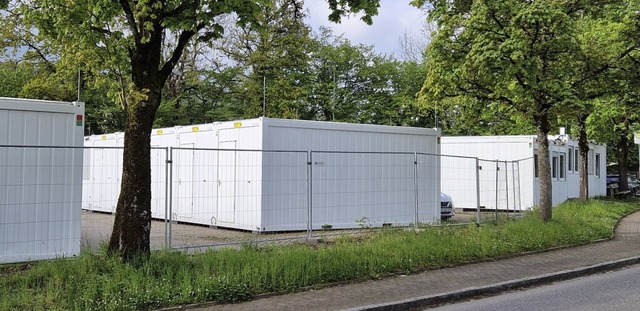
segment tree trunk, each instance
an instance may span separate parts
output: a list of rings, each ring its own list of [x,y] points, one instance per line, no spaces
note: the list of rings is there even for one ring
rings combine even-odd
[[[580,190],[580,200],[584,201],[588,200],[589,196],[589,192],[588,171],[587,172],[588,164],[588,158],[589,144],[587,139],[586,126],[586,120],[587,116],[580,116],[578,119],[579,132],[578,137],[578,143],[580,158],[579,182],[580,182],[579,188]],[[578,158],[573,160],[578,161]]]
[[[552,217],[552,190],[551,169],[549,153],[548,130],[544,131],[544,129],[539,126],[537,129],[538,157],[538,162],[540,185],[540,211],[543,222],[548,222]]]
[[[627,133],[622,133],[618,136],[619,139],[616,145],[616,148],[618,163],[619,187],[621,191],[625,191],[629,190],[628,187],[628,145],[629,141],[627,137]]]
[[[125,262],[140,257],[148,257],[150,253],[151,197],[150,138],[156,111],[160,101],[160,92],[156,92],[148,92],[146,100],[136,103],[132,103],[128,109],[125,131],[122,178],[121,183],[121,190],[117,205],[114,225],[108,248],[108,254],[119,254]]]

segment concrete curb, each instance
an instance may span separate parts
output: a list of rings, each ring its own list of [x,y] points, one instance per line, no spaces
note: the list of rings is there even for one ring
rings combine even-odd
[[[428,296],[419,297],[387,303],[370,305],[348,309],[348,311],[387,311],[410,310],[434,306],[442,304],[461,301],[476,297],[497,295],[509,290],[537,286],[559,281],[567,280],[599,273],[618,269],[629,266],[640,264],[640,256],[630,258],[607,262],[600,264],[553,273],[545,274],[538,276],[504,282],[482,287],[473,287],[451,292]]]

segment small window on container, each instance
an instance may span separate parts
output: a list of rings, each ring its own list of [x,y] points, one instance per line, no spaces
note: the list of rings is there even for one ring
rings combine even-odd
[[[557,179],[558,177],[558,156],[557,152],[554,152],[552,155],[552,163],[551,161],[552,167],[551,166],[552,173],[552,177],[553,179]]]
[[[593,175],[595,166],[594,163],[595,163],[594,158],[594,154],[593,150],[589,150],[588,155],[588,173],[589,175]]]
[[[571,172],[573,171],[573,163],[574,149],[573,147],[569,147],[568,156],[568,161],[567,168],[568,166],[568,171]]]
[[[575,154],[574,159],[574,172],[579,172],[579,163],[580,161],[579,148],[575,148],[574,150]]]
[[[539,178],[539,174],[538,159],[538,155],[536,154],[534,154],[534,173],[536,178]]]
[[[562,180],[566,179],[565,178],[565,156],[566,158],[565,153],[560,153],[559,156],[559,178]]]
[[[594,162],[595,168],[595,175],[599,177],[600,177],[601,172],[600,171],[600,155],[601,154],[597,153],[595,155],[595,164]]]

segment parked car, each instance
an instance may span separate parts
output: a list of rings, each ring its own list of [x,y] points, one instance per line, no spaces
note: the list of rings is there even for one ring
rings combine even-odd
[[[455,216],[455,211],[453,203],[450,196],[444,193],[440,193],[441,200],[440,198],[441,206],[441,220],[446,220],[454,216]]]

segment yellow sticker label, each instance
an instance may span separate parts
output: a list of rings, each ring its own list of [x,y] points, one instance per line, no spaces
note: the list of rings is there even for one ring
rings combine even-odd
[[[235,122],[234,124],[234,128],[238,128],[242,127],[242,122]]]
[[[100,138],[103,140],[106,140],[107,138],[108,137],[104,135]]]
[[[157,130],[157,135],[163,135],[163,130]]]
[[[199,131],[199,127],[192,127],[192,132],[198,132]]]

